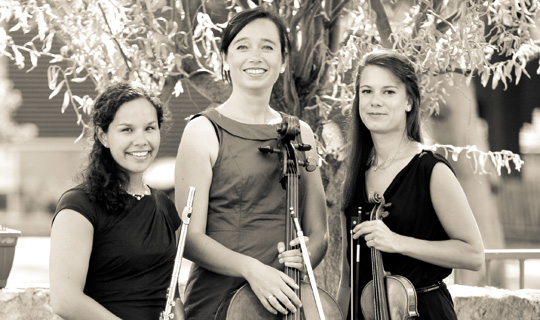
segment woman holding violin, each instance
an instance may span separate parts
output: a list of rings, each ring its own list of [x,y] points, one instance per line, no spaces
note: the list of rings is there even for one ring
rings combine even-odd
[[[351,145],[347,175],[344,185],[343,217],[342,224],[344,244],[342,281],[337,299],[344,310],[349,310],[348,319],[406,319],[417,316],[421,319],[457,319],[451,296],[443,281],[456,268],[479,270],[484,261],[483,244],[476,222],[466,197],[448,162],[440,155],[431,151],[423,150],[420,123],[420,92],[413,64],[403,55],[393,51],[375,51],[365,56],[358,70],[352,111],[350,139]],[[400,317],[395,316],[393,311],[399,304],[411,312]],[[391,285],[395,279],[399,280],[397,285]],[[348,294],[348,286],[353,294]],[[360,253],[358,257],[356,245]]]
[[[303,303],[294,291],[300,285],[283,272],[285,266],[303,270],[304,262],[300,249],[285,250],[286,190],[281,186],[282,168],[278,156],[258,151],[261,146],[277,147],[277,128],[286,116],[268,106],[274,83],[285,70],[290,47],[286,25],[276,14],[257,8],[243,11],[230,20],[223,33],[221,48],[224,78],[232,84],[232,94],[222,105],[208,109],[192,118],[185,128],[177,155],[175,180],[177,203],[182,203],[190,185],[197,189],[190,226],[186,240],[185,257],[193,262],[185,292],[185,309],[187,319],[214,319],[216,312],[226,297],[247,283],[268,315],[291,314],[299,310]],[[311,263],[314,267],[322,260],[327,248],[327,226],[325,197],[319,170],[309,172],[301,167],[298,191],[299,219],[304,232]],[[305,143],[315,145],[313,133],[306,123],[300,122],[300,134]],[[250,315],[254,306],[247,305],[244,315]],[[312,149],[307,153],[316,159],[317,153]],[[294,238],[291,243],[298,246],[299,238]]]

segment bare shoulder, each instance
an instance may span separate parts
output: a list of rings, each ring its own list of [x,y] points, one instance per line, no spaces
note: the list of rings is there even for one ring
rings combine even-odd
[[[84,228],[87,227],[93,229],[93,226],[87,218],[77,211],[70,209],[63,209],[57,213],[53,222],[52,227],[59,225],[71,225]]]
[[[218,145],[218,140],[214,126],[211,121],[207,118],[203,116],[200,116],[191,120],[187,123],[182,136],[180,144],[180,148],[189,148],[204,149],[208,148],[213,149]]]
[[[437,162],[433,168],[432,175],[432,179],[436,179],[442,181],[444,181],[448,179],[456,179],[455,175],[452,171],[445,163],[441,162]]]
[[[310,126],[309,124],[302,120],[300,120],[300,127],[301,131],[302,139],[305,143],[312,144],[314,147],[315,140],[313,131]]]
[[[308,132],[312,134],[313,134],[313,131],[310,125],[304,121],[302,120],[300,120],[300,124],[302,132]]]
[[[203,134],[206,132],[212,133],[214,132],[213,125],[209,119],[203,116],[200,116],[190,120],[186,125],[184,130],[184,134]]]

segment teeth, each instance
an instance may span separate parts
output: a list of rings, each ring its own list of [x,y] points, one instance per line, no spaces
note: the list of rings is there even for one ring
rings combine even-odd
[[[148,153],[148,151],[144,151],[146,152],[135,152],[129,153],[132,155],[138,157],[143,157],[147,155]]]
[[[245,72],[249,74],[261,74],[265,72],[265,70],[263,69],[246,69]]]

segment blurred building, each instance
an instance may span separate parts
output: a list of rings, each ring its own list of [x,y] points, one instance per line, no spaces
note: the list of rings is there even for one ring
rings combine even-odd
[[[82,132],[82,127],[78,125],[75,112],[69,108],[62,114],[61,109],[64,91],[51,99],[47,79],[48,60],[44,58],[40,59],[37,67],[29,72],[25,69],[18,69],[11,61],[4,57],[0,57],[0,63],[3,67],[4,73],[0,72],[0,79],[7,79],[12,82],[14,92],[20,92],[20,104],[13,114],[13,120],[19,124],[28,124],[35,132],[34,137],[29,136],[9,143],[0,141],[0,173],[0,224],[15,225],[26,223],[28,214],[36,212],[53,213],[57,201],[62,192],[75,184],[74,178],[84,160],[86,139],[76,140]],[[173,123],[170,129],[162,139],[156,167],[152,169],[148,180],[149,184],[161,189],[172,189],[174,176],[172,163],[188,116],[206,109],[210,103],[188,85],[184,85],[185,92],[177,98],[173,97],[169,105],[173,118]],[[80,96],[88,95],[94,98],[98,95],[91,81],[70,84],[74,93]],[[32,35],[19,32],[13,36],[20,45],[31,40]]]

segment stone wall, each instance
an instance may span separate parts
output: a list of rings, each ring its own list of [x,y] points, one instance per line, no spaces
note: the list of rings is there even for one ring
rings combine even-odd
[[[497,320],[507,319],[508,320],[531,320],[540,319],[540,290],[536,289],[507,290],[490,287],[476,287],[456,285],[452,285],[448,287],[453,297],[459,320],[478,320],[482,319]]]
[[[478,287],[451,285],[449,289],[453,296],[459,320],[467,320],[536,319],[540,319],[540,290],[525,289],[521,290],[507,290],[490,287]],[[33,288],[19,289],[5,288],[0,290],[0,320],[61,320],[61,318],[55,315],[49,305],[49,294],[48,289],[40,288]]]
[[[62,319],[54,314],[49,304],[49,290],[44,288],[29,288],[21,289],[5,288],[0,290],[0,319],[5,320],[60,320]]]

